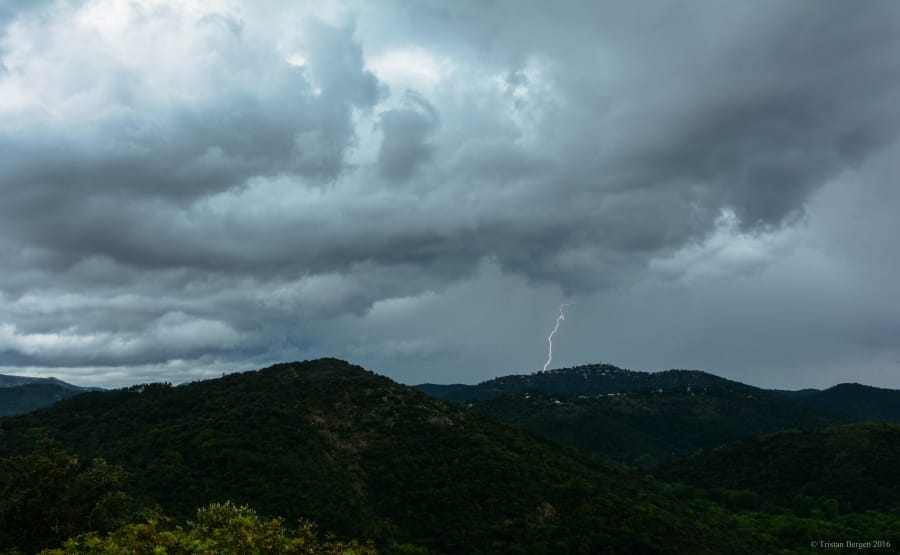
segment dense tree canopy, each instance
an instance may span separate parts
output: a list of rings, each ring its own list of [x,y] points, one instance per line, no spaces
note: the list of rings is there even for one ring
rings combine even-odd
[[[898,515],[890,511],[854,513],[828,499],[811,497],[782,504],[748,488],[706,490],[670,484],[606,463],[531,432],[430,397],[343,362],[327,359],[285,365],[177,387],[161,384],[80,395],[33,414],[0,419],[0,457],[4,457],[2,528],[5,549],[17,547],[26,553],[49,547],[77,553],[266,553],[265,549],[355,549],[367,554],[372,547],[349,538],[370,538],[384,554],[573,553],[807,553],[812,538],[864,537],[896,539]],[[158,507],[171,519],[122,516],[123,490],[138,504]],[[77,458],[44,441],[34,442],[43,429]],[[309,520],[338,535],[330,538],[313,533]]]
[[[38,451],[27,455],[8,457],[0,461],[0,549],[18,548],[27,551],[33,551],[58,543],[74,534],[86,531],[108,531],[125,521],[128,514],[128,497],[119,489],[124,486],[126,475],[120,467],[108,465],[105,460],[97,458],[85,465],[47,439],[42,439]]]

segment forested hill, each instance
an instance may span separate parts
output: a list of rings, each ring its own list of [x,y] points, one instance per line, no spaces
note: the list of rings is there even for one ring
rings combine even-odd
[[[843,511],[900,510],[900,425],[884,423],[859,423],[812,430],[792,430],[754,438],[706,451],[657,469],[657,473],[664,478],[704,487],[719,487],[754,491],[780,502],[787,502],[799,496],[833,498]]]
[[[0,465],[16,464],[15,453],[33,453],[45,434],[84,462],[99,456],[128,472],[124,490],[136,501],[183,521],[194,516],[195,508],[226,500],[254,507],[263,517],[282,516],[288,524],[303,516],[344,538],[374,539],[382,553],[478,554],[483,553],[807,553],[810,538],[884,536],[895,516],[878,513],[822,517],[744,504],[745,494],[718,493],[715,501],[699,490],[657,482],[650,477],[607,464],[531,432],[429,396],[337,359],[290,363],[176,387],[166,384],[147,384],[120,390],[85,393],[34,413],[0,419]],[[0,499],[0,514],[12,518],[19,514],[14,495]],[[31,487],[31,482],[7,482],[0,471],[0,488]]]
[[[850,421],[867,421],[900,422],[900,391],[891,389],[880,388],[854,383],[845,383],[798,399],[798,404]]]
[[[595,364],[569,368],[541,371],[531,374],[502,376],[473,385],[455,384],[448,385],[430,384],[421,384],[413,387],[436,397],[455,402],[489,399],[511,394],[526,392],[537,392],[567,396],[592,396],[639,391],[670,390],[677,389],[685,391],[708,388],[726,391],[745,392],[759,392],[761,389],[696,370],[670,370],[658,372],[641,372],[623,369],[609,364]]]
[[[710,448],[741,439],[787,429],[820,427],[846,422],[841,418],[774,396],[712,389],[636,392],[586,397],[566,397],[537,393],[519,393],[491,399],[470,401],[467,405],[473,410],[496,417],[506,422],[526,426],[550,437],[609,460],[634,466],[649,466],[689,454],[701,448]]]
[[[181,386],[153,384],[77,396],[35,413],[0,420],[0,456],[29,451],[41,428],[85,461],[97,456],[124,467],[130,476],[128,491],[136,499],[159,504],[164,512],[188,519],[199,505],[226,499],[251,505],[262,514],[310,518],[346,537],[375,538],[381,546],[409,544],[427,547],[432,553],[567,552],[597,553],[631,551],[718,552],[724,546],[731,552],[748,552],[727,532],[728,526],[709,528],[699,522],[730,518],[703,505],[688,506],[673,499],[659,486],[538,436],[428,396],[343,361],[324,359],[274,367]]]
[[[55,378],[38,378],[0,374],[0,416],[23,414],[52,404],[60,400],[91,390],[91,388],[85,388],[73,385]]]
[[[793,391],[760,388],[697,370],[670,370],[655,372],[632,371],[607,364],[595,364],[532,373],[502,376],[473,385],[461,384],[436,384],[428,383],[412,386],[432,396],[457,403],[486,400],[526,393],[543,393],[561,398],[605,396],[611,394],[677,392],[687,393],[704,391],[759,396],[791,402],[798,406],[849,422],[856,421],[877,421],[900,422],[900,390],[879,388],[855,383],[843,383],[824,390],[804,389]]]
[[[414,387],[428,394],[457,403],[463,403],[473,410],[538,431],[552,438],[613,461],[630,465],[649,466],[684,456],[694,451],[762,434],[791,429],[806,429],[853,422],[872,421],[900,422],[900,391],[853,384],[841,384],[825,390],[808,389],[797,391],[766,390],[698,371],[672,370],[652,373],[629,371],[609,365],[589,365],[523,375],[504,376],[473,385],[454,384],[450,385],[423,384]]]

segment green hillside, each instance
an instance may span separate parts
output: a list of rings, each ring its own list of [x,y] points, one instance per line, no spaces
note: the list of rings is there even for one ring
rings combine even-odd
[[[131,477],[127,491],[134,498],[160,504],[164,511],[181,518],[190,517],[198,506],[225,499],[255,507],[262,515],[310,518],[346,537],[374,538],[383,546],[396,542],[423,545],[438,553],[541,551],[607,552],[618,542],[644,546],[663,545],[663,539],[699,550],[701,544],[720,545],[729,540],[713,530],[694,530],[694,518],[635,477],[532,434],[432,398],[339,360],[325,359],[270,368],[177,387],[159,384],[81,395],[39,412],[0,420],[0,454],[26,451],[39,428],[44,428],[65,447],[86,459],[99,456],[124,467]]]
[[[900,505],[900,425],[883,423],[860,423],[811,430],[782,432],[750,439],[700,453],[658,469],[657,475],[667,480],[678,481],[706,488],[724,488],[752,490],[779,502],[788,502],[798,496],[836,499],[844,511],[887,510],[898,511]]]
[[[0,416],[6,416],[27,413],[50,405],[63,399],[77,395],[86,391],[79,388],[65,387],[55,383],[40,382],[4,387],[0,387]]]
[[[893,516],[879,513],[812,518],[744,503],[745,494],[720,495],[714,500],[699,490],[670,486],[608,464],[530,432],[428,396],[343,361],[326,359],[287,364],[177,387],[155,384],[77,396],[35,413],[0,419],[0,458],[32,451],[43,430],[81,460],[101,457],[124,468],[128,478],[122,489],[133,499],[185,522],[200,507],[227,500],[256,509],[262,518],[284,517],[288,523],[306,517],[344,538],[373,539],[384,553],[588,553],[714,553],[807,552],[809,537],[892,533]]]
[[[624,369],[608,364],[593,364],[569,368],[541,371],[531,374],[502,376],[473,385],[455,384],[448,385],[422,384],[413,387],[430,395],[457,403],[495,398],[516,393],[535,392],[566,396],[591,396],[630,392],[667,391],[677,389],[684,391],[711,388],[727,391],[752,393],[762,391],[757,388],[696,370],[670,370],[658,372],[641,372]]]
[[[798,403],[812,409],[850,421],[867,421],[900,422],[900,391],[863,385],[856,383],[844,383],[802,398]]]
[[[900,422],[900,391],[876,388],[857,384],[842,384],[823,391],[810,389],[796,391],[766,390],[698,371],[672,370],[657,372],[637,372],[603,364],[553,370],[526,375],[503,376],[474,385],[454,384],[450,385],[422,384],[415,388],[436,397],[462,404],[478,412],[537,431],[549,437],[611,461],[632,466],[650,466],[687,455],[699,449],[709,448],[762,434],[792,429],[806,429],[862,421]]]
[[[809,428],[841,423],[840,419],[798,405],[788,400],[763,394],[703,388],[690,392],[681,389],[588,397],[563,397],[536,393],[513,395],[469,403],[473,410],[536,430],[552,438],[613,461],[634,465],[648,465],[685,455],[702,448],[707,448],[765,433],[793,428]]]
[[[0,417],[27,413],[53,404],[58,401],[78,394],[97,389],[81,387],[65,382],[56,378],[41,378],[13,375],[0,374]]]

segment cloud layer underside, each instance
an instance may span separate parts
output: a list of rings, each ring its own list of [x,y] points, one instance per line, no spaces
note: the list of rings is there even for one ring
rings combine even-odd
[[[896,139],[900,69],[897,4],[829,2],[644,3],[637,7],[593,2],[555,7],[543,3],[361,4],[315,14],[295,5],[278,12],[249,3],[195,6],[93,1],[0,10],[0,266],[0,365],[99,365],[150,364],[214,353],[233,360],[315,349],[315,321],[365,314],[376,302],[442,291],[468,277],[485,261],[538,285],[551,284],[574,296],[648,278],[661,260],[719,236],[724,217],[735,232],[751,236],[797,224],[814,192],[844,172],[858,168]],[[191,330],[192,341],[175,341],[172,330]]]

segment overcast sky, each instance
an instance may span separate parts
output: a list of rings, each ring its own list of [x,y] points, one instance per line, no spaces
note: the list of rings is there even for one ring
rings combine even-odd
[[[848,380],[900,389],[900,3],[893,1],[766,1],[404,2],[154,1],[16,2],[0,2],[0,373],[57,377],[82,385],[116,386],[163,379],[177,383],[285,361],[331,356],[343,358],[403,382],[471,383],[499,375],[539,371],[547,360],[547,338],[562,303],[573,303],[554,338],[553,367],[605,362],[636,370],[699,369],[767,388],[825,387]]]

